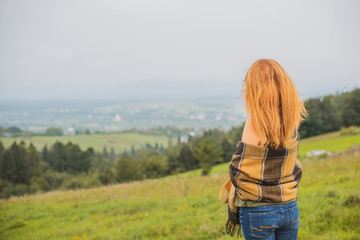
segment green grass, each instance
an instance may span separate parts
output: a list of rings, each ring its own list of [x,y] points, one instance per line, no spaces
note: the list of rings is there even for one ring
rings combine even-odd
[[[65,240],[86,239],[96,240],[141,239],[233,239],[224,234],[224,227],[227,217],[227,207],[218,198],[220,188],[228,176],[228,162],[213,167],[210,176],[200,176],[200,170],[193,171],[165,178],[113,185],[90,189],[84,189],[65,191],[54,191],[49,193],[32,195],[21,197],[13,197],[7,200],[0,200],[0,239],[6,240],[45,239]],[[329,159],[300,159],[303,167],[303,174],[298,193],[298,200],[301,222],[298,240],[330,240],[334,239],[349,240],[359,239],[358,234],[360,230],[360,155],[335,157]],[[305,139],[300,143],[300,148],[305,154],[308,149],[340,150],[348,148],[359,140],[358,136],[337,136],[333,133],[321,137]]]
[[[127,183],[91,189],[82,189],[70,191],[56,191],[48,193],[18,197],[13,197],[7,200],[0,200],[0,239],[8,240],[43,239],[90,239],[95,240],[106,239],[110,240],[127,239],[232,239],[224,234],[224,225],[227,218],[227,207],[217,198],[221,186],[228,177],[227,169],[228,163],[224,163],[213,168],[211,175],[201,177],[197,176],[182,178],[166,178]],[[301,218],[299,238],[303,240],[348,239],[358,239],[360,212],[360,156],[344,156],[340,158],[302,161],[303,175],[298,193],[298,201]]]
[[[130,151],[132,144],[137,149],[149,143],[150,143],[153,147],[156,141],[159,145],[162,144],[165,148],[168,143],[168,137],[162,136],[145,135],[141,134],[133,133],[122,133],[120,134],[101,134],[85,135],[63,136],[53,136],[49,137],[45,136],[37,136],[30,138],[0,138],[0,142],[1,140],[6,148],[9,146],[15,141],[19,142],[23,140],[27,143],[32,142],[38,150],[41,150],[46,143],[48,147],[58,141],[65,143],[70,141],[79,145],[82,150],[85,150],[89,147],[93,147],[97,151],[101,151],[102,153],[104,147],[107,147],[109,153],[112,146],[116,153],[120,153],[126,150]]]
[[[360,134],[354,135],[340,135],[340,131],[325,134],[318,136],[307,138],[303,140],[300,140],[299,151],[299,156],[303,157],[306,156],[306,153],[311,151],[314,149],[321,150],[325,150],[331,152],[342,152],[354,145],[360,145]]]

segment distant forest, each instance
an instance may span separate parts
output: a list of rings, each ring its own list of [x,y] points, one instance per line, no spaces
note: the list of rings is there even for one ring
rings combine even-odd
[[[228,132],[217,128],[205,131],[201,137],[192,137],[190,133],[186,142],[179,140],[174,144],[171,137],[167,148],[147,144],[144,148],[116,155],[112,152],[95,152],[91,147],[83,151],[77,144],[56,142],[50,147],[45,147],[39,151],[31,144],[27,145],[23,142],[14,142],[9,148],[5,148],[0,140],[0,198],[7,198],[13,195],[19,195],[50,191],[56,189],[68,189],[87,188],[111,184],[152,178],[156,178],[200,168],[203,175],[207,175],[213,165],[230,161],[237,142],[241,140],[244,124],[237,126],[233,126]],[[304,121],[299,130],[302,139],[308,137],[338,130],[344,127],[355,126],[360,126],[360,89],[356,89],[350,92],[327,96],[320,98],[312,98],[305,101],[305,105],[309,113],[309,117]],[[12,130],[19,131],[14,127]]]
[[[360,126],[360,87],[350,92],[343,93],[335,95],[328,95],[324,97],[318,98],[310,98],[305,101],[305,106],[309,113],[309,117],[303,122],[299,129],[300,134],[302,138],[313,136],[325,133],[339,130],[343,127],[356,126]]]

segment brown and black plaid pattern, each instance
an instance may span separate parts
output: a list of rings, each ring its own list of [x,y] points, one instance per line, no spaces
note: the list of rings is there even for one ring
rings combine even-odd
[[[236,193],[242,200],[249,200],[261,202],[275,203],[279,203],[291,200],[296,198],[298,186],[302,176],[302,168],[300,163],[297,158],[300,135],[297,132],[297,137],[290,140],[288,146],[275,149],[268,147],[261,147],[244,143],[245,142],[238,142],[235,153],[233,156],[229,165],[229,178],[222,187],[220,192],[219,199],[224,203],[228,203],[228,213],[229,217],[226,226],[226,232],[233,236],[236,231],[238,236],[241,234],[238,212],[238,208],[235,204]]]

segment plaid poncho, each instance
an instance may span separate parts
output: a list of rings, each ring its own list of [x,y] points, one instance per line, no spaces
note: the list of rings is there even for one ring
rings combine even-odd
[[[236,193],[242,200],[249,200],[261,202],[276,203],[285,202],[296,198],[298,186],[302,176],[302,168],[300,163],[297,158],[300,135],[297,132],[297,137],[290,140],[294,142],[287,147],[282,147],[275,149],[269,147],[263,147],[247,144],[241,141],[237,143],[236,150],[229,165],[229,178],[221,188],[219,198],[224,204],[228,203],[228,219],[226,223],[226,232],[232,236],[236,233],[237,236],[241,236],[241,228],[239,220],[239,213],[238,208],[235,204]]]

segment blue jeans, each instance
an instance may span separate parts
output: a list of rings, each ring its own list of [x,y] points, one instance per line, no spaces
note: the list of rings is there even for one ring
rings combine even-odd
[[[300,223],[300,218],[298,206],[296,201],[286,204],[282,204],[265,206],[253,207],[239,207],[240,222],[244,236],[246,240],[260,239],[275,240],[296,240]]]

